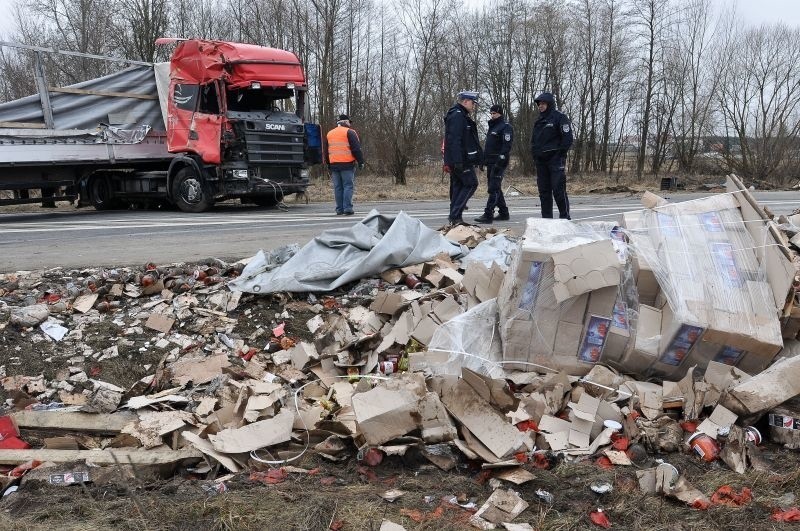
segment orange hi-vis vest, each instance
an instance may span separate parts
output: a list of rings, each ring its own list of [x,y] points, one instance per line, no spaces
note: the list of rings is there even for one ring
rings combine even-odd
[[[335,163],[351,163],[357,161],[352,153],[348,138],[348,134],[349,128],[344,126],[338,126],[328,132],[326,136],[328,145],[328,162],[332,164]]]

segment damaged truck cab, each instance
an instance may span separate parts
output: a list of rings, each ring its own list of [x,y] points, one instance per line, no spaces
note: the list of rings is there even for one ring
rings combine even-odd
[[[167,101],[167,146],[169,152],[178,154],[170,164],[166,189],[170,199],[184,211],[199,212],[208,209],[216,199],[237,198],[261,205],[276,204],[288,193],[304,192],[309,183],[308,164],[319,162],[319,129],[313,124],[303,124],[307,86],[302,66],[294,54],[287,51],[245,44],[217,41],[187,40],[178,42],[169,65],[169,89]],[[170,39],[160,39],[157,43],[167,43]]]
[[[10,47],[34,52],[38,94],[0,104],[0,193],[0,205],[42,202],[43,206],[55,206],[55,202],[79,200],[79,206],[92,205],[99,210],[154,204],[176,205],[182,211],[195,213],[209,210],[218,200],[235,199],[264,206],[277,204],[287,194],[304,192],[309,184],[309,166],[321,162],[321,138],[319,125],[305,122],[307,83],[302,65],[293,52],[246,44],[195,39],[159,39],[156,43],[176,46],[169,62],[156,64],[0,42],[0,48]],[[40,57],[47,52],[131,65],[124,70],[64,87],[50,86]]]

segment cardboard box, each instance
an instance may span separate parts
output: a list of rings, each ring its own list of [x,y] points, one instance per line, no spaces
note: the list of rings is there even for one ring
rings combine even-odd
[[[591,314],[610,318],[613,314],[615,305],[618,298],[619,286],[615,286],[598,289],[591,292],[587,307],[587,314]]]
[[[625,371],[635,374],[647,374],[649,369],[656,360],[658,353],[658,346],[660,337],[662,314],[661,310],[645,305],[640,305],[638,324],[634,341],[634,348],[627,353],[622,362]]]
[[[585,321],[585,317],[590,294],[587,293],[566,301],[563,303],[559,320],[564,322],[582,325]]]
[[[644,211],[641,217],[625,215],[623,221],[632,227],[631,237],[636,254],[641,254],[637,276],[641,302],[649,302],[652,292],[641,272],[642,256],[650,261],[661,286],[655,297],[655,307],[663,310],[662,326],[657,361],[652,367],[654,373],[667,377],[680,377],[690,365],[703,367],[718,356],[729,362],[763,368],[782,348],[768,287],[753,250],[758,247],[748,231],[737,202],[732,195],[721,195],[678,204],[661,206],[657,211]]]
[[[729,175],[726,180],[726,192],[734,193],[738,201],[745,228],[751,234],[753,241],[763,243],[754,249],[754,253],[759,263],[765,270],[767,280],[771,287],[773,298],[776,308],[783,308],[797,270],[791,259],[791,254],[781,240],[773,223],[767,216],[749,191],[735,175]]]
[[[556,338],[553,351],[554,355],[567,357],[572,356],[576,356],[579,348],[584,330],[583,324],[577,324],[563,321],[559,321]]]
[[[764,371],[737,385],[722,398],[720,404],[740,416],[755,415],[771,409],[794,397],[800,395],[800,357],[793,357],[781,359]]]
[[[553,289],[557,301],[562,302],[570,298],[605,287],[614,287],[619,284],[621,267],[619,260],[610,239],[596,241],[575,246],[553,254],[554,272],[555,283]]]

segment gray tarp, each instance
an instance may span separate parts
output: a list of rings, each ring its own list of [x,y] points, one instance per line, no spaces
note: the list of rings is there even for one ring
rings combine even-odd
[[[255,293],[330,291],[351,282],[379,274],[388,269],[416,264],[431,260],[438,254],[443,252],[455,258],[467,253],[468,249],[445,238],[438,232],[425,226],[422,222],[402,212],[395,217],[381,215],[377,210],[372,210],[365,218],[351,227],[327,230],[307,244],[283,264],[275,268],[274,256],[260,251],[246,266],[241,276],[228,284],[231,290]]]
[[[54,121],[56,130],[70,130],[74,129],[87,130],[95,129],[101,122],[124,129],[132,129],[142,126],[148,126],[155,131],[165,131],[159,99],[141,99],[127,97],[51,92],[50,98]],[[143,66],[134,66],[110,75],[71,85],[69,88],[116,93],[129,93],[157,97],[156,78],[153,67]],[[41,101],[37,94],[16,100],[0,104],[0,121],[15,122],[44,123]]]

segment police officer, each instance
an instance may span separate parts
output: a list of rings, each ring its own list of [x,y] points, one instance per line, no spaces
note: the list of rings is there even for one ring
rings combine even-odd
[[[565,166],[567,153],[573,142],[573,136],[571,124],[567,116],[555,109],[555,99],[552,93],[544,92],[535,99],[540,115],[538,120],[534,123],[531,141],[531,150],[536,167],[537,175],[537,183],[541,205],[541,213],[543,218],[553,218],[553,199],[555,199],[559,212],[559,218],[570,219],[569,202],[567,195]]]
[[[457,101],[444,117],[445,127],[444,150],[444,170],[450,173],[451,184],[450,211],[448,217],[449,224],[454,225],[463,223],[462,215],[468,200],[474,193],[478,186],[478,181],[475,171],[475,166],[483,163],[483,154],[479,141],[476,125],[470,115],[477,107],[478,93],[473,91],[462,91],[457,96]]]
[[[484,150],[488,184],[488,196],[484,214],[473,220],[479,223],[491,223],[495,220],[509,220],[509,211],[502,190],[502,181],[505,170],[508,166],[513,137],[513,127],[504,119],[502,106],[495,104],[490,109],[490,117]],[[495,207],[498,209],[498,217],[494,216]]]

